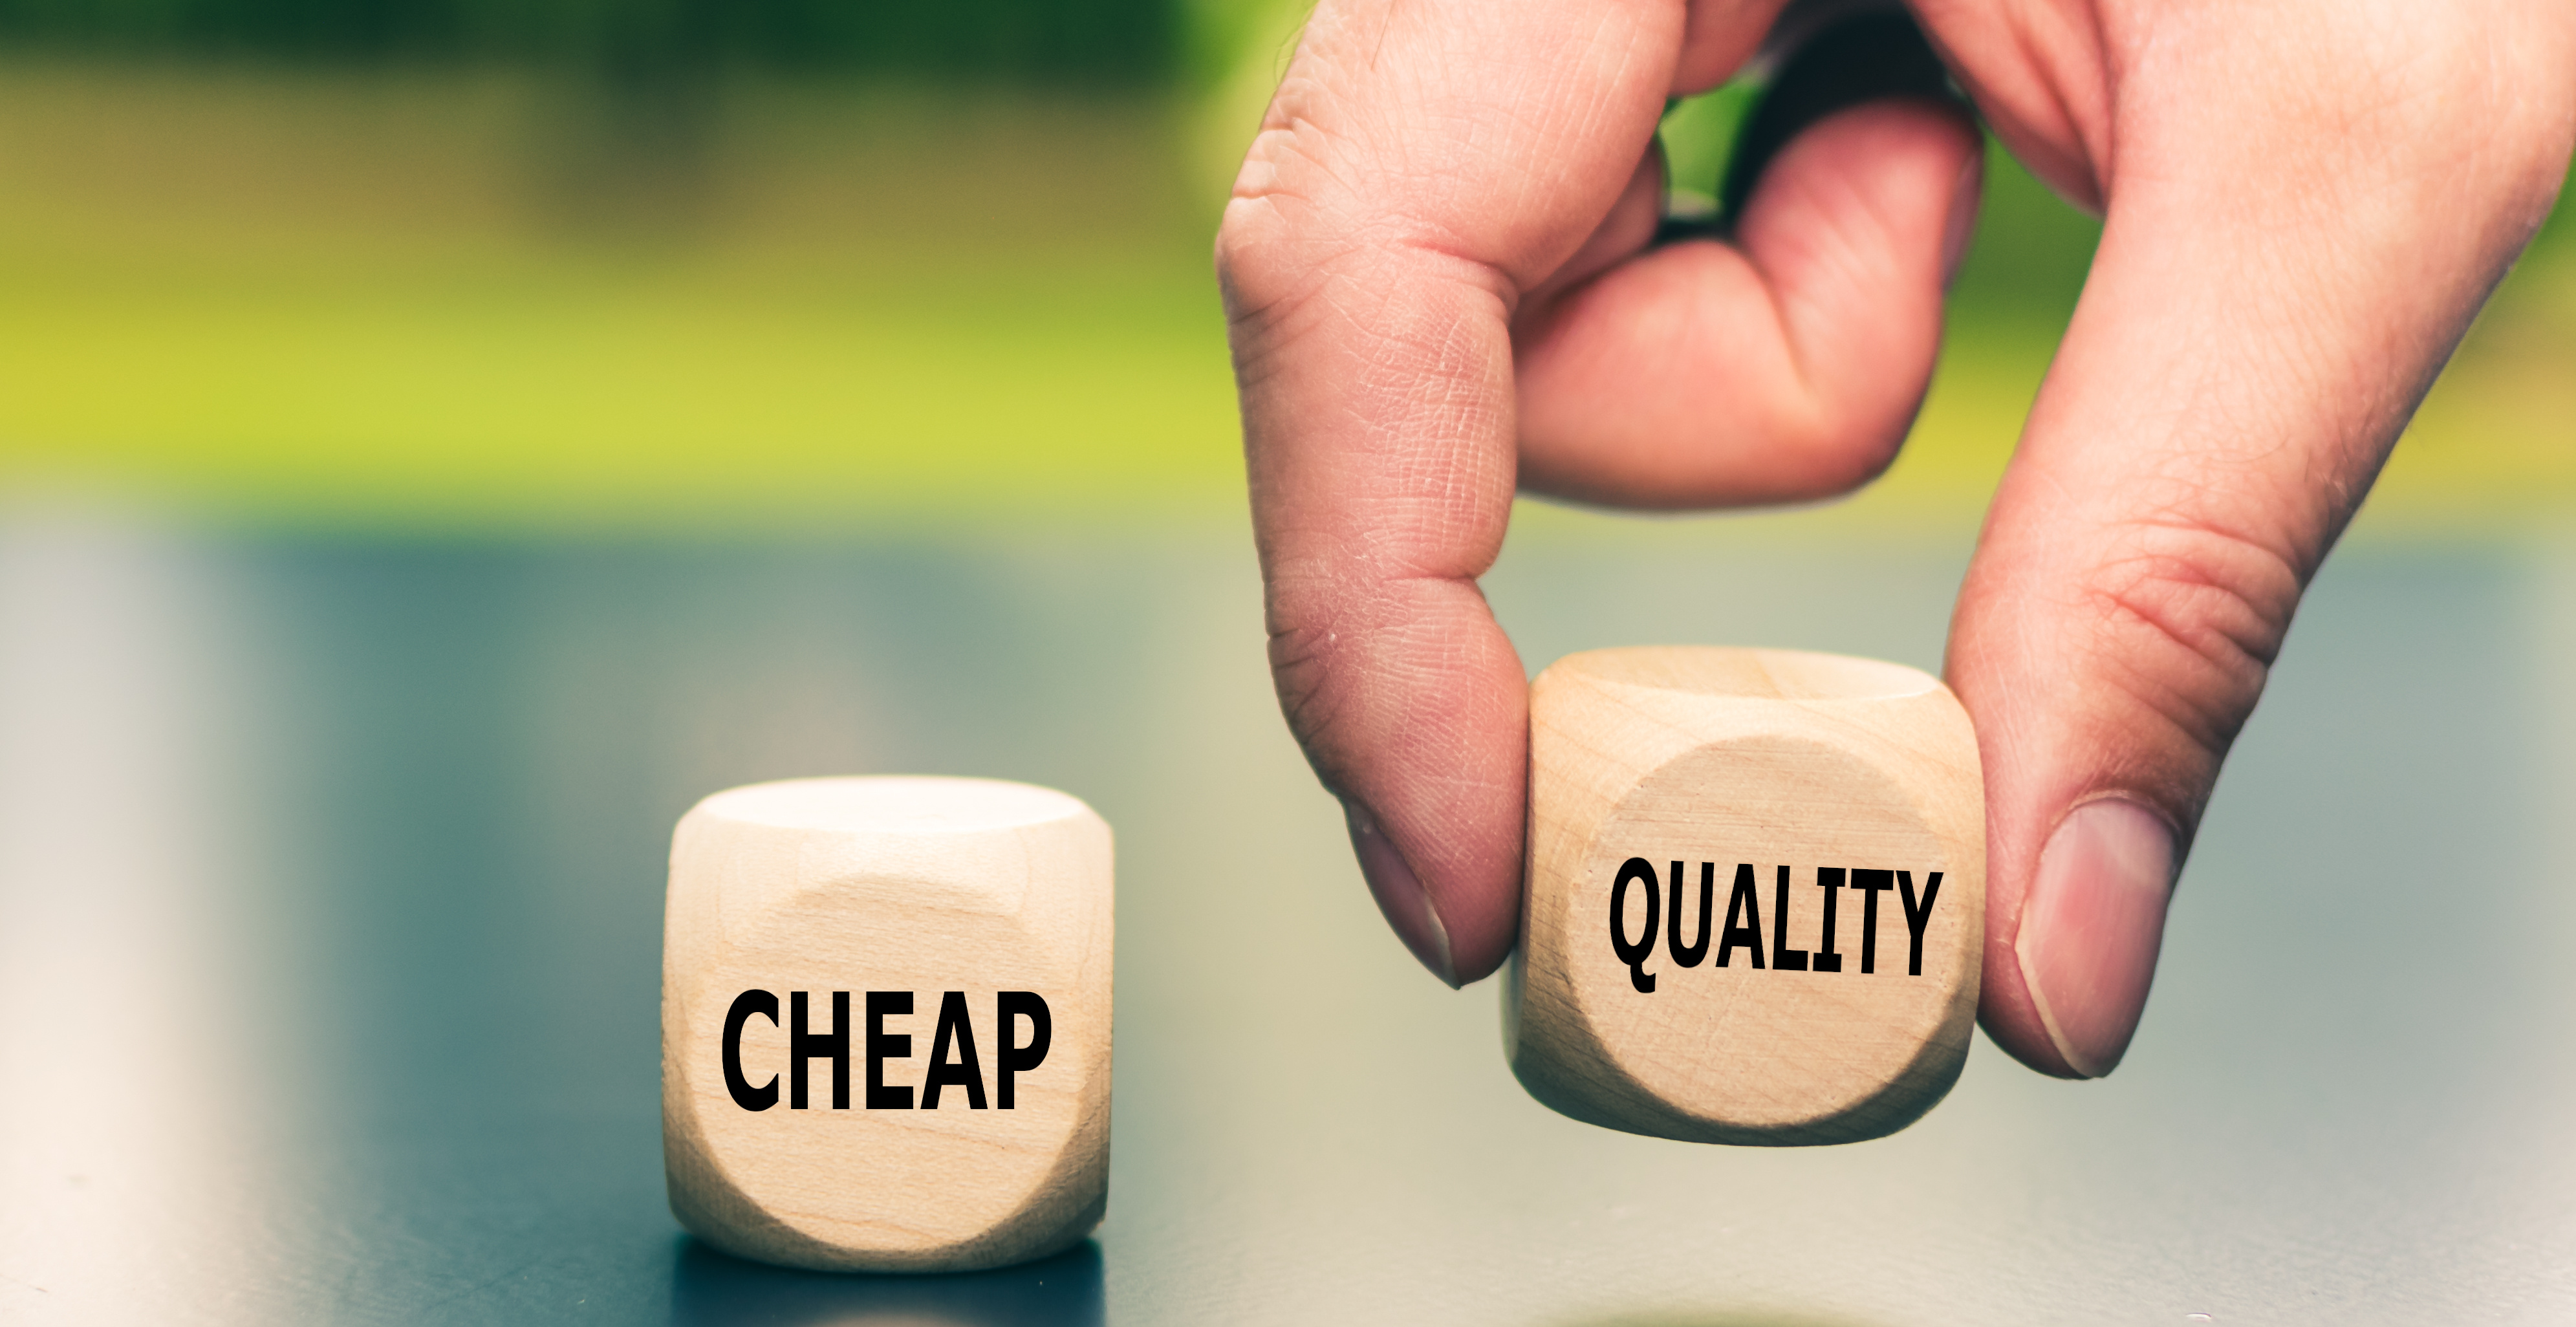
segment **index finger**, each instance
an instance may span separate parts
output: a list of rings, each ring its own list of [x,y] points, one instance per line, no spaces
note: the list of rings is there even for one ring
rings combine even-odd
[[[1577,250],[1636,171],[1685,48],[1684,5],[1603,0],[1497,7],[1452,0],[1325,0],[1313,18],[1235,187],[1217,247],[1241,390],[1257,541],[1265,575],[1271,660],[1283,710],[1325,784],[1345,802],[1364,873],[1393,926],[1423,962],[1452,984],[1491,972],[1515,938],[1526,770],[1526,676],[1475,585],[1498,553],[1515,485],[1515,400],[1509,320],[1518,298]],[[1724,53],[1693,61],[1732,67]]]

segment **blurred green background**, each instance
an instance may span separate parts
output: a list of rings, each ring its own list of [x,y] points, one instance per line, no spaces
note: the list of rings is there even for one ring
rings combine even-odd
[[[1219,203],[1303,11],[1271,0],[867,0],[0,0],[0,482],[20,491],[108,488],[227,520],[431,528],[767,528],[1238,509],[1240,465],[1222,322],[1206,258]],[[2392,529],[2472,529],[2576,506],[2576,244],[2562,210],[2438,386],[2373,503],[2371,522]],[[1981,233],[1958,288],[1950,343],[1913,446],[1886,481],[1844,510],[1870,522],[1971,519],[2002,465],[2082,278],[2096,230],[1997,154]],[[1680,187],[1712,187],[1742,89],[1678,107],[1667,126]]]

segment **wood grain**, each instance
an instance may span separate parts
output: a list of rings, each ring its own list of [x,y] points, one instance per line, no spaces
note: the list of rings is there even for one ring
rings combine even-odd
[[[1966,712],[1936,678],[1898,665],[1831,655],[1704,646],[1601,650],[1560,659],[1532,686],[1530,835],[1521,938],[1504,981],[1505,1044],[1514,1073],[1538,1100],[1576,1119],[1631,1132],[1692,1141],[1764,1145],[1847,1143],[1901,1130],[1940,1101],[1963,1065],[1978,999],[1984,892],[1984,810],[1976,740]]]
[[[1111,1064],[1112,848],[1109,827],[1078,799],[1048,789],[990,780],[886,777],[797,780],[718,792],[686,814],[675,833],[666,916],[663,1011],[665,1152],[671,1207],[690,1232],[725,1251],[778,1264],[832,1270],[947,1271],[999,1266],[1056,1252],[1085,1238],[1106,1209]],[[808,1037],[801,1075],[791,1050],[800,1004]]]

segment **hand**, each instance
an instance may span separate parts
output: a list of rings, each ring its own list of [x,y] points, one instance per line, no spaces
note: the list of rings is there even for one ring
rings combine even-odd
[[[1663,183],[1652,137],[1665,98],[1708,90],[1739,69],[1773,25],[1781,0],[1321,0],[1241,173],[1217,245],[1241,391],[1275,677],[1284,712],[1325,784],[1344,801],[1361,867],[1390,921],[1421,961],[1453,985],[1493,970],[1516,935],[1527,760],[1525,672],[1475,585],[1498,552],[1515,487],[1613,505],[1703,507],[1817,498],[1864,484],[1894,456],[1922,396],[1937,346],[1943,285],[1974,213],[1979,135],[1950,105],[1882,99],[1820,119],[1770,161],[1733,236],[1651,247]],[[2106,219],[2089,282],[1994,503],[1954,618],[1947,675],[1979,726],[1989,794],[1989,934],[1982,1021],[1998,1044],[2042,1072],[2091,1077],[2117,1065],[2145,1002],[2170,890],[2228,746],[2257,699],[2301,593],[2464,328],[2549,209],[2576,136],[2576,8],[2561,0],[2301,0],[2259,7],[2106,0],[1917,0],[1916,17],[1996,134],[2044,180]]]

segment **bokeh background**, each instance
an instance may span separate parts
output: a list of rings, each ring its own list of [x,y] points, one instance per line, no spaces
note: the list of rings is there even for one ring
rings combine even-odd
[[[1302,14],[1295,0],[1018,0],[979,7],[892,0],[0,0],[0,484],[132,492],[229,521],[434,528],[844,527],[883,519],[1217,507],[1232,503],[1240,464],[1208,243],[1225,187]],[[2505,287],[2426,408],[2375,504],[2395,524],[2474,524],[2575,499],[2576,254],[2560,221]],[[1942,519],[1973,511],[2000,467],[2083,274],[2095,229],[1998,155],[1982,230],[1959,287],[1951,345],[1912,449],[1868,503]],[[1670,127],[1679,187],[1712,188],[1741,89],[1682,107]]]
[[[1210,240],[1223,193],[1301,16],[1281,0],[0,0],[0,1321],[38,1323],[1525,1323],[1537,1327],[1883,1327],[1912,1322],[2566,1322],[2576,1318],[2575,971],[2565,961],[2576,802],[2576,230],[2563,215],[2496,297],[2314,591],[2195,845],[2139,1039],[2106,1083],[2043,1081],[1979,1042],[1947,1103],[1892,1139],[1819,1151],[1686,1147],[1573,1124],[1528,1100],[1501,1062],[1492,982],[1454,994],[1419,973],[1380,921],[1271,698]],[[733,1262],[681,1238],[663,1203],[658,1113],[661,886],[670,825],[698,796],[766,777],[896,771],[1026,778],[1081,794],[1119,831],[1117,1090],[1110,1213],[1094,1246],[1018,1271],[956,1280],[805,1277]],[[1845,650],[1935,668],[1978,518],[2081,283],[2096,230],[1998,155],[1942,365],[1911,448],[1867,493],[1801,512],[1644,519],[1526,505],[1485,591],[1532,668],[1584,647],[1702,641]],[[1679,188],[1713,190],[1745,88],[1676,107],[1666,125]]]

